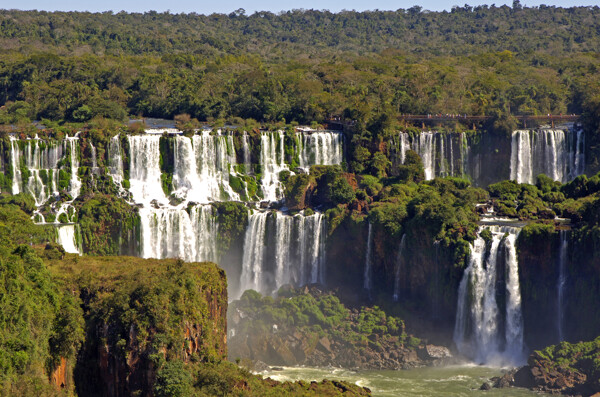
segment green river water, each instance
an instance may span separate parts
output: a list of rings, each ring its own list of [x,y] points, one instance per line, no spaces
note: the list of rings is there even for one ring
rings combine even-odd
[[[325,379],[345,380],[356,384],[371,389],[373,396],[380,397],[403,396],[485,396],[489,397],[508,396],[540,396],[545,394],[533,392],[525,389],[515,388],[495,389],[488,391],[480,391],[479,387],[489,378],[502,375],[502,369],[485,367],[473,365],[462,365],[433,368],[423,368],[397,371],[389,370],[378,370],[357,372],[343,369],[327,368],[284,367],[281,371],[270,371],[261,372],[262,376],[281,381],[291,380],[319,381]]]

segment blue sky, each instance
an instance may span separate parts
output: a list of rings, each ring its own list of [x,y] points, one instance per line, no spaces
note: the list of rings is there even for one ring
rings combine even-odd
[[[212,1],[202,0],[198,1],[190,0],[105,0],[97,1],[75,0],[0,0],[0,8],[28,10],[34,9],[51,11],[55,10],[68,11],[73,10],[98,12],[110,10],[115,11],[141,12],[151,10],[163,12],[168,10],[173,13],[186,12],[196,12],[200,14],[221,13],[227,13],[243,7],[250,14],[256,11],[265,10],[275,12],[286,10],[302,8],[307,9],[326,9],[336,12],[343,9],[360,11],[377,9],[384,10],[395,10],[399,8],[409,8],[416,4],[416,1],[370,0],[372,1],[356,0],[337,1],[329,0],[305,0],[301,2],[288,0],[255,0],[251,1],[229,0]],[[447,0],[425,0],[418,3],[422,8],[434,11],[449,10],[456,5],[462,6],[466,3],[470,5],[486,4],[482,2]],[[598,5],[600,0],[562,0],[534,1],[521,0],[522,5],[535,6],[542,4],[566,7],[581,5]],[[508,1],[496,1],[490,0],[487,4],[512,4],[512,0]]]

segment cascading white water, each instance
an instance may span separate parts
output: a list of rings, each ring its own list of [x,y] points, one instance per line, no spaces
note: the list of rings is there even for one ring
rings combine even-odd
[[[76,236],[76,225],[72,224],[65,225],[57,226],[57,242],[62,245],[66,252],[81,255],[81,250],[77,243]]]
[[[63,155],[63,147],[54,141],[43,142],[37,136],[33,139],[28,139],[25,144],[22,155],[17,140],[11,137],[11,162],[13,169],[13,195],[21,192],[30,193],[33,197],[37,207],[43,205],[51,195],[58,195],[58,163]],[[26,183],[21,188],[22,180],[22,176],[20,167],[22,160],[29,173]]]
[[[506,226],[485,226],[493,236],[487,253],[485,240],[479,235],[471,247],[471,254],[469,262],[459,286],[457,311],[454,335],[454,340],[460,353],[480,363],[501,365],[522,363],[524,359],[523,334],[523,322],[521,310],[521,299],[518,275],[518,264],[515,243],[520,229]],[[504,267],[506,271],[505,287],[506,305],[505,312],[501,314],[496,300],[497,290],[497,276],[500,257],[505,259]],[[501,318],[505,318],[505,330],[500,330]]]
[[[277,212],[262,212],[254,211],[249,218],[249,224],[245,234],[240,293],[248,289],[253,289],[265,294],[273,293],[286,284],[291,284],[299,286],[309,283],[323,283],[325,275],[324,253],[325,221],[321,213],[305,216],[300,214],[292,216]],[[272,243],[274,247],[273,252],[268,252],[267,248]]]
[[[10,136],[11,148],[11,154],[12,176],[12,194],[15,195],[21,192],[20,184],[21,185],[22,176],[20,168],[20,151],[17,138]]]
[[[251,157],[249,141],[249,136],[248,134],[245,130],[242,136],[242,148],[243,154],[244,168],[244,172],[247,174],[252,174]]]
[[[279,172],[289,169],[284,161],[284,135],[282,130],[277,132],[261,132],[261,142],[260,161],[262,176],[261,184],[263,192],[264,199],[268,201],[278,201],[282,196],[282,190],[279,178]]]
[[[511,162],[510,167],[511,173],[510,178],[520,183],[535,183],[535,178],[542,173],[555,180],[564,183],[576,177],[584,172],[583,143],[582,144],[583,135],[581,131],[574,132],[557,129],[541,129],[537,130],[518,130],[513,133],[511,143]]]
[[[372,277],[372,250],[373,240],[372,229],[372,225],[373,224],[369,223],[368,227],[367,248],[365,256],[365,260],[364,279],[363,287],[369,291],[371,290],[372,284],[371,275]]]
[[[130,150],[130,165],[129,169],[130,177],[130,190],[134,202],[141,204],[148,205],[155,200],[159,203],[165,204],[167,202],[166,197],[162,188],[160,162],[160,135],[129,135],[128,139]]]
[[[401,238],[396,261],[396,267],[394,284],[393,301],[396,302],[398,301],[400,292],[400,279],[401,273],[404,268],[404,260],[405,262],[404,252],[406,248],[406,234],[403,234]]]
[[[245,233],[243,257],[242,270],[240,283],[241,287],[239,293],[240,297],[244,290],[252,289],[260,292],[264,291],[263,284],[263,277],[262,273],[265,256],[265,245],[266,223],[269,212],[255,212],[249,215],[249,224]]]
[[[71,167],[71,178],[70,182],[69,193],[73,199],[78,198],[81,188],[82,184],[80,180],[78,175],[79,167],[79,137],[68,137],[67,135],[66,140],[68,143],[70,151]]]
[[[308,169],[313,165],[337,165],[342,163],[343,159],[343,151],[342,147],[343,137],[341,133],[328,131],[320,132],[296,132],[296,143],[300,168]]]
[[[123,164],[122,150],[120,140],[120,135],[117,134],[111,138],[109,142],[108,153],[108,172],[119,189],[122,193],[124,190],[122,184],[124,179]]]
[[[145,258],[181,258],[188,262],[203,261],[217,261],[217,225],[211,205],[197,205],[190,208],[189,213],[186,209],[169,207],[157,209],[150,207],[140,208],[142,250],[140,255]]]
[[[219,134],[211,135],[207,130],[200,135],[194,135],[191,139],[183,136],[175,136],[174,165],[173,186],[175,195],[180,198],[199,203],[207,203],[213,201],[221,201],[222,199],[239,200],[239,196],[231,187],[229,183],[229,176],[236,162],[232,137]]]
[[[417,142],[417,152],[421,157],[423,164],[425,176],[425,180],[432,180],[435,176],[435,164],[436,156],[435,147],[434,132],[422,132],[419,136]]]
[[[559,342],[564,340],[564,332],[563,328],[564,324],[564,297],[566,282],[566,270],[568,246],[568,230],[559,230],[560,242],[558,260],[559,267],[557,287],[557,329]]]
[[[398,155],[402,164],[405,160],[406,151],[412,149],[420,156],[424,167],[425,179],[430,180],[438,176],[461,176],[466,173],[467,161],[469,153],[468,147],[464,133],[456,134],[451,134],[428,131],[424,131],[413,137],[409,134],[403,132],[399,134]],[[460,150],[460,162],[459,167],[455,167],[456,160],[454,154],[454,148],[455,144]]]

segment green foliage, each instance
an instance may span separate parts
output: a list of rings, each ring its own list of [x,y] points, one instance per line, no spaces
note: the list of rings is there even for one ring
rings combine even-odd
[[[167,361],[158,371],[156,377],[156,381],[154,385],[154,392],[156,397],[186,397],[191,395],[193,389],[192,376],[184,367],[183,362],[176,360],[178,361]]]
[[[33,225],[29,217],[13,204],[3,204],[0,208],[0,291],[0,336],[0,395],[5,387],[9,390],[26,390],[34,385],[41,393],[44,389],[40,374],[44,372],[49,373],[55,368],[61,357],[74,358],[83,339],[83,325],[81,309],[73,296],[69,293],[51,276],[42,260],[29,245],[47,240],[50,234],[45,228]]]
[[[286,199],[286,206],[291,209],[302,209],[306,206],[305,199],[305,193],[309,186],[310,180],[310,176],[306,174],[299,174],[297,175],[289,176],[285,182],[284,180],[285,188],[284,194]]]
[[[248,319],[236,327],[236,333],[245,334],[251,334],[263,332],[270,329],[272,324],[277,324],[279,331],[292,329],[309,334],[314,332],[330,338],[341,338],[347,343],[353,346],[372,334],[385,338],[397,337],[403,340],[404,336],[404,324],[401,319],[388,315],[378,307],[363,307],[357,312],[352,311],[345,307],[336,296],[330,293],[320,295],[316,297],[293,289],[281,288],[278,294],[278,298],[274,299],[268,296],[262,297],[258,292],[251,290],[246,290],[240,299],[231,303],[231,314],[241,310]]]
[[[137,241],[140,221],[136,209],[120,198],[110,195],[97,194],[88,198],[82,202],[77,211],[84,252],[91,255],[117,255],[121,253],[121,247]]]
[[[218,247],[221,253],[228,250],[233,242],[241,240],[248,224],[248,210],[243,203],[235,202],[215,202],[211,204],[216,208],[217,212],[218,234],[219,232]]]
[[[334,204],[346,204],[351,202],[355,197],[354,190],[345,178],[341,177],[336,179],[331,186],[330,194],[331,200]]]

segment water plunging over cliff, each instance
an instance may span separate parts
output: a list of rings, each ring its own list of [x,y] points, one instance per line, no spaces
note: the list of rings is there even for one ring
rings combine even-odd
[[[372,225],[373,224],[369,223],[368,227],[367,248],[365,256],[365,260],[364,279],[363,287],[370,292],[372,285],[372,250],[373,240],[372,229]]]
[[[481,230],[490,230],[492,239],[487,244],[480,233],[471,248],[470,260],[459,286],[457,311],[454,336],[454,340],[460,353],[479,363],[494,364],[519,364],[524,360],[523,329],[520,288],[518,276],[518,264],[515,243],[520,229],[507,226],[484,226]],[[504,280],[504,289],[498,289],[499,279]],[[505,304],[500,306],[498,299],[503,300]]]
[[[11,137],[11,159],[13,171],[13,194],[17,194],[21,192],[29,193],[33,196],[36,206],[40,206],[44,204],[51,195],[58,195],[58,177],[59,173],[58,164],[63,155],[64,147],[57,142],[52,141],[48,142],[41,141],[36,135],[36,138],[26,140],[22,154],[17,140]],[[20,167],[22,160],[29,173],[26,183],[22,180],[22,175]]]
[[[207,131],[203,131],[201,135],[194,135],[191,139],[183,136],[175,136],[173,187],[175,196],[199,203],[207,203],[213,201],[220,201],[224,199],[239,200],[239,196],[231,187],[229,183],[229,176],[233,171],[236,161],[232,135],[212,135]]]
[[[217,261],[217,226],[212,205],[195,205],[188,209],[182,208],[159,208],[145,207],[140,209],[142,248],[141,256],[145,258],[181,258],[187,262],[202,261]]]
[[[69,146],[71,165],[71,175],[69,193],[73,199],[78,198],[81,188],[82,184],[80,179],[78,175],[79,167],[79,137],[68,137],[67,135],[66,140]]]
[[[564,341],[564,332],[563,328],[564,324],[564,298],[566,282],[566,270],[568,247],[568,230],[559,230],[560,242],[558,260],[559,269],[557,287],[557,323],[558,337],[559,341]]]
[[[279,177],[279,172],[289,169],[284,161],[284,134],[282,130],[277,132],[265,132],[261,133],[260,163],[262,174],[262,179],[261,183],[263,192],[264,199],[268,201],[276,201],[282,199],[282,189]]]
[[[302,133],[296,133],[296,143],[298,154],[300,167],[307,169],[312,165],[334,165],[341,164],[343,160],[343,152],[342,147],[343,137],[341,133],[325,131],[324,132]]]
[[[77,225],[73,224],[67,224],[65,225],[60,225],[56,227],[57,238],[57,242],[62,245],[62,246],[67,253],[72,253],[81,255],[82,251],[80,245],[77,240],[76,236],[78,232]]]
[[[398,301],[400,292],[400,279],[402,272],[405,268],[404,264],[405,262],[404,252],[406,248],[406,234],[403,234],[401,238],[396,261],[396,265],[394,285],[393,299],[394,303]]]
[[[124,179],[123,162],[123,155],[120,140],[120,135],[115,135],[110,139],[108,149],[108,172],[119,189],[121,193],[124,193],[124,189],[122,183]]]
[[[455,176],[460,177],[467,173],[467,163],[469,150],[463,133],[443,133],[428,131],[424,131],[415,135],[403,132],[399,134],[396,150],[400,163],[403,164],[408,150],[413,150],[418,153],[422,160],[425,174],[425,179],[430,180],[438,176]]]
[[[245,233],[240,294],[247,289],[253,289],[265,294],[273,293],[286,284],[291,284],[299,286],[309,283],[323,283],[325,279],[325,258],[324,245],[326,230],[325,220],[321,213],[316,213],[308,216],[300,215],[286,215],[280,212],[262,212],[254,211],[249,218],[249,225]]]
[[[564,183],[584,173],[584,134],[580,129],[576,132],[558,129],[542,129],[538,130],[519,130],[512,133],[511,150],[510,178],[520,183],[535,183],[537,175],[542,173],[555,180]]]

